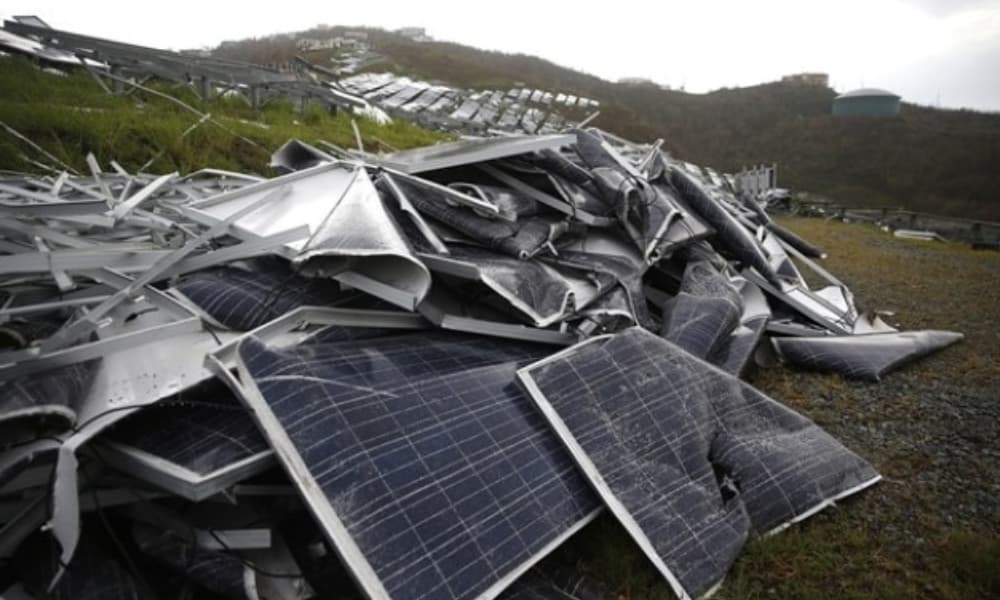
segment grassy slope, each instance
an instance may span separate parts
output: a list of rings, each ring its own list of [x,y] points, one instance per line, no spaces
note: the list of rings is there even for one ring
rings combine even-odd
[[[190,88],[160,84],[154,86],[212,115],[223,127],[207,121],[182,139],[181,134],[199,119],[196,115],[168,101],[140,91],[124,96],[107,95],[87,73],[77,70],[66,77],[45,73],[22,58],[0,58],[0,119],[78,170],[85,170],[84,157],[92,151],[103,165],[114,159],[131,171],[163,151],[162,155],[148,169],[154,172],[187,172],[208,166],[267,175],[270,154],[289,138],[296,137],[311,142],[322,139],[343,146],[355,145],[348,114],[331,115],[319,105],[310,105],[298,113],[289,102],[275,102],[256,113],[240,98],[218,98],[202,103]],[[380,148],[374,137],[398,149],[423,145],[442,139],[441,135],[400,120],[382,127],[364,119],[357,119],[367,148]],[[39,168],[24,161],[22,155],[43,162],[50,162],[23,143],[0,130],[0,169],[35,171]]]
[[[762,390],[811,418],[852,449],[871,461],[886,478],[881,484],[775,536],[750,543],[714,599],[727,600],[756,598],[839,599],[884,598],[937,598],[950,600],[1000,597],[1000,516],[995,499],[1000,486],[996,460],[998,425],[995,418],[959,419],[957,408],[994,406],[1000,377],[1000,339],[997,335],[1000,307],[995,301],[995,286],[1000,277],[1000,253],[976,252],[957,244],[931,244],[894,239],[872,226],[831,223],[819,219],[787,218],[783,224],[824,247],[831,256],[824,265],[850,285],[863,306],[897,311],[892,321],[907,329],[934,328],[963,331],[966,341],[894,373],[878,384],[848,381],[839,377],[780,368],[759,371],[751,380]],[[558,551],[552,560],[581,564],[622,599],[669,600],[673,594],[617,523],[606,515]]]

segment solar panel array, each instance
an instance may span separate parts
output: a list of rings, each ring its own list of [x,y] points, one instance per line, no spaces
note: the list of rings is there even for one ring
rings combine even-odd
[[[519,374],[537,404],[604,501],[682,598],[702,596],[720,582],[751,532],[765,532],[807,515],[836,499],[874,483],[879,477],[872,467],[804,417],[770,399],[737,378],[723,372],[646,330],[633,328],[613,337],[594,338],[522,370]]]
[[[265,430],[281,427],[291,441],[297,460],[282,456],[288,468],[301,459],[312,481],[301,488],[314,491],[334,510],[336,521],[318,511],[317,519],[370,596],[385,593],[393,599],[429,598],[460,599],[492,597],[589,519],[598,507],[597,499],[514,379],[517,366],[552,352],[549,347],[437,332],[336,342],[336,331],[322,341],[283,351],[273,350],[252,338],[239,346],[240,366],[258,393],[251,400]]]

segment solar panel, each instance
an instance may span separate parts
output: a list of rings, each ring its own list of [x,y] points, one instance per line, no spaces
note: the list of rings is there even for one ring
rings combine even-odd
[[[415,84],[404,88],[392,96],[383,100],[382,104],[386,107],[391,108],[397,108],[409,102],[424,92],[429,87],[425,84]]]
[[[700,358],[706,358],[724,344],[739,324],[743,309],[742,298],[729,279],[708,261],[692,261],[686,265],[679,292],[664,305],[661,335],[685,350]]]
[[[463,102],[461,106],[450,115],[451,118],[461,121],[465,121],[471,118],[479,108],[479,104],[473,100],[470,99]],[[421,152],[427,149],[421,148]]]
[[[191,394],[186,394],[128,417],[103,436],[107,450],[102,450],[100,456],[114,466],[142,480],[147,481],[196,501],[203,499],[273,464],[271,450],[250,416],[229,390],[213,379],[203,384]]]
[[[423,264],[414,256],[366,172],[353,165],[330,163],[274,178],[195,203],[184,211],[195,220],[214,224],[221,220],[236,217],[232,230],[234,236],[259,237],[308,226],[310,236],[285,245],[280,250],[281,255],[291,259],[303,274],[312,277],[330,277],[411,311],[430,287],[430,276]],[[247,215],[237,216],[256,203],[264,203]]]
[[[766,532],[809,516],[835,500],[863,489],[880,479],[874,468],[804,417],[778,403],[733,376],[723,372],[646,330],[635,327],[617,335],[593,338],[519,371],[519,376],[536,403],[604,501],[681,598],[698,597],[710,592],[721,580],[751,532]]]
[[[477,282],[468,292],[478,294],[477,304],[497,304],[480,292],[487,291],[500,297],[503,301],[505,309],[512,309],[539,327],[546,327],[562,320],[573,306],[574,301],[581,305],[594,298],[600,290],[587,279],[579,277],[572,277],[553,266],[537,260],[522,260],[475,247],[455,245],[450,256],[424,257],[429,267],[436,273],[452,275],[466,281]]]
[[[676,239],[669,234],[670,224],[682,216],[680,209],[673,201],[673,195],[668,188],[650,185],[638,172],[632,164],[624,158],[597,134],[589,131],[577,131],[576,152],[591,169],[593,181],[603,198],[621,214],[620,221],[629,236],[640,250],[644,258],[652,264],[664,253],[666,245],[672,245]]]
[[[317,343],[277,352],[250,338],[240,345],[238,363],[250,404],[328,538],[370,597],[466,599],[493,597],[596,514],[597,502],[570,460],[514,379],[517,363],[546,355],[549,347],[439,332],[344,342]]]
[[[742,376],[746,370],[760,342],[769,321],[769,316],[763,315],[748,319],[730,335],[728,339],[722,344],[708,357],[708,361],[726,372],[736,376]]]
[[[227,266],[199,271],[182,278],[175,286],[177,290],[221,324],[232,329],[246,331],[253,329],[303,305],[330,305],[335,303],[341,295],[339,286],[331,280],[305,278],[291,269],[287,262],[280,259],[268,257],[252,261],[253,270]]]
[[[71,426],[76,419],[76,400],[84,394],[96,365],[91,362],[55,368],[37,375],[20,377],[0,383],[0,433],[4,434],[4,442],[15,442],[15,431],[34,430],[34,426],[26,428],[23,423],[16,423],[29,418],[36,421],[47,421],[59,431]]]
[[[451,92],[446,92],[427,109],[429,112],[440,112],[450,107],[455,103],[455,99]]]
[[[750,232],[718,202],[711,197],[700,181],[680,168],[675,167],[670,169],[670,181],[678,190],[696,214],[715,229],[721,245],[747,266],[755,268],[762,276],[773,282],[778,282],[777,276],[763,250]]]
[[[959,341],[964,337],[961,333],[933,330],[920,331],[894,332],[842,336],[773,338],[773,343],[779,354],[791,364],[816,370],[837,372],[849,377],[877,381],[890,370]]]

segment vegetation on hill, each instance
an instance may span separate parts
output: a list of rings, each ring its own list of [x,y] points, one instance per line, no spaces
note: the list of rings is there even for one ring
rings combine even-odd
[[[783,185],[828,195],[842,203],[863,206],[902,206],[910,209],[1000,221],[1000,114],[934,109],[905,104],[899,118],[835,118],[830,114],[834,91],[824,87],[777,83],[723,90],[701,95],[663,89],[657,86],[612,83],[532,57],[483,51],[450,43],[416,43],[397,36],[375,37],[376,49],[393,60],[402,71],[473,87],[510,87],[515,82],[592,97],[602,102],[601,115],[594,124],[637,140],[664,139],[666,148],[683,159],[729,171],[757,163],[779,163],[779,180]]]
[[[521,85],[566,92],[601,100],[601,115],[594,124],[638,141],[664,138],[666,149],[683,159],[730,172],[756,163],[779,163],[779,184],[832,197],[838,203],[863,207],[891,206],[1000,222],[1000,114],[936,109],[904,104],[899,118],[834,118],[830,113],[835,91],[824,87],[774,83],[695,95],[656,86],[614,83],[531,56],[486,51],[448,42],[416,42],[388,32],[367,28],[370,43],[391,61],[370,67],[476,89],[503,89]],[[271,61],[294,55],[293,35],[227,44],[223,53],[232,58],[254,59],[265,54]],[[303,37],[338,35],[346,28],[302,32]]]
[[[86,171],[85,157],[91,151],[105,167],[112,159],[131,171],[154,159],[146,169],[152,172],[186,172],[209,167],[266,175],[271,153],[293,136],[312,143],[322,139],[341,146],[355,146],[350,114],[332,114],[320,104],[308,104],[299,111],[288,101],[269,102],[262,111],[253,111],[244,99],[237,97],[218,97],[202,102],[190,87],[156,83],[147,84],[213,116],[185,135],[182,134],[200,120],[199,116],[171,101],[139,90],[126,95],[113,95],[105,92],[89,74],[79,69],[63,76],[38,69],[31,61],[17,57],[0,58],[0,120],[77,170]],[[399,119],[383,127],[365,119],[356,119],[367,149],[379,150],[381,142],[396,148],[423,146],[445,137]],[[27,171],[40,170],[35,162],[52,163],[21,140],[0,129],[0,169]]]

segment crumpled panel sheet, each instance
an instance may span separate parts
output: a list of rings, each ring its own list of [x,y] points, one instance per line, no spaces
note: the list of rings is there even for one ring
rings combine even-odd
[[[322,223],[315,225],[315,231],[291,263],[308,276],[330,276],[359,287],[390,302],[412,311],[426,295],[431,285],[431,276],[424,264],[417,258],[404,233],[394,220],[390,209],[365,171],[359,168],[354,179],[342,196],[332,207]],[[376,285],[363,286],[355,280],[356,275],[365,278]]]
[[[231,227],[235,236],[254,239],[308,227],[308,236],[282,246],[280,253],[291,260],[307,276],[332,277],[411,311],[426,294],[430,285],[430,273],[418,259],[366,171],[361,166],[339,163],[331,163],[264,181],[191,204],[185,211],[200,221],[212,223],[236,217]],[[271,201],[241,215],[243,211],[270,197]]]
[[[614,312],[626,315],[634,324],[649,327],[655,326],[646,303],[642,285],[642,277],[646,270],[645,263],[637,263],[628,257],[568,250],[561,250],[558,259],[551,260],[552,263],[574,268],[580,273],[589,273],[590,280],[597,281],[602,277],[608,277],[615,282],[615,286],[609,286],[605,283],[600,284],[601,292],[611,287],[611,292],[602,294],[594,303],[581,308],[584,314],[597,314],[603,311]]]
[[[314,511],[330,542],[351,557],[347,564],[369,594],[385,594],[394,599],[437,598],[480,598],[493,596],[593,516],[599,504],[567,455],[515,381],[516,366],[551,353],[551,347],[508,342],[500,339],[432,332],[355,341],[308,344],[289,350],[273,350],[250,338],[238,350],[241,376],[251,387],[250,402],[267,436],[286,435],[293,448],[277,451],[309,502],[319,502],[333,514]],[[295,464],[302,464],[308,472],[298,475]]]
[[[693,211],[716,230],[716,235],[721,245],[745,265],[752,267],[764,277],[779,286],[778,277],[765,253],[751,233],[719,202],[711,198],[702,183],[678,166],[670,168],[670,181],[681,194]]]
[[[734,331],[706,360],[726,372],[741,378],[746,372],[751,360],[761,341],[769,320],[769,316],[765,315],[751,318],[747,320]]]
[[[77,417],[77,403],[86,394],[96,366],[94,360],[52,369],[38,374],[21,377],[0,383],[0,433],[11,427],[11,436],[16,432],[23,434],[36,428],[40,431],[50,430],[63,431],[72,427]],[[3,443],[15,441],[5,433]],[[25,421],[30,419],[33,423],[25,427]],[[15,420],[21,424],[15,426]]]
[[[536,216],[539,211],[538,202],[532,198],[519,194],[504,187],[478,183],[455,182],[447,185],[451,188],[486,201],[495,206],[502,217],[509,221],[513,221]]]
[[[937,330],[894,332],[841,336],[801,337],[775,337],[772,341],[779,355],[792,365],[814,370],[835,372],[850,378],[879,381],[883,375],[909,362],[947,347],[963,339],[964,335],[956,332]]]
[[[266,258],[250,261],[247,268],[227,266],[199,271],[184,277],[175,285],[175,289],[215,320],[228,328],[240,331],[252,330],[299,307],[308,305],[329,306],[335,304],[342,296],[339,286],[336,282],[320,279],[307,278],[292,270],[286,261],[276,258]]]
[[[751,533],[764,533],[808,516],[832,502],[869,486],[880,478],[874,468],[804,417],[773,400],[737,378],[723,372],[650,332],[635,327],[621,334],[588,340],[519,371],[519,376],[536,403],[607,506],[621,522],[681,598],[701,597],[719,584]]]
[[[553,266],[537,260],[524,261],[476,247],[454,245],[448,257],[441,257],[442,261],[464,266],[466,271],[476,274],[473,280],[480,283],[501,298],[505,304],[519,313],[527,320],[540,327],[544,327],[562,320],[567,314],[573,303],[574,298],[571,283]],[[477,302],[486,302],[481,297]]]
[[[720,271],[707,261],[693,261],[686,265],[678,294],[664,304],[661,336],[696,356],[704,359],[717,350],[729,337],[739,324],[744,307],[740,293]]]
[[[694,355],[703,359],[729,373],[738,376],[744,374],[769,321],[769,310],[761,292],[751,283],[744,280],[742,292],[736,288],[736,283],[707,260],[692,260],[686,265],[678,294],[664,303],[661,336]],[[751,300],[745,301],[743,293],[752,293]],[[754,290],[747,290],[745,286],[751,286]]]
[[[498,219],[490,219],[478,215],[468,208],[453,206],[448,203],[447,198],[434,190],[414,185],[400,178],[397,183],[413,206],[422,214],[458,231],[489,249],[523,260],[535,255],[545,244],[556,240],[568,230],[569,224],[566,220],[543,217],[526,217],[514,222]]]
[[[657,260],[661,254],[657,251],[666,241],[666,232],[671,222],[682,215],[670,197],[641,177],[622,159],[609,151],[599,134],[589,131],[578,130],[576,149],[581,158],[590,168],[591,177],[597,189],[607,204],[612,205],[619,222],[646,260]]]

